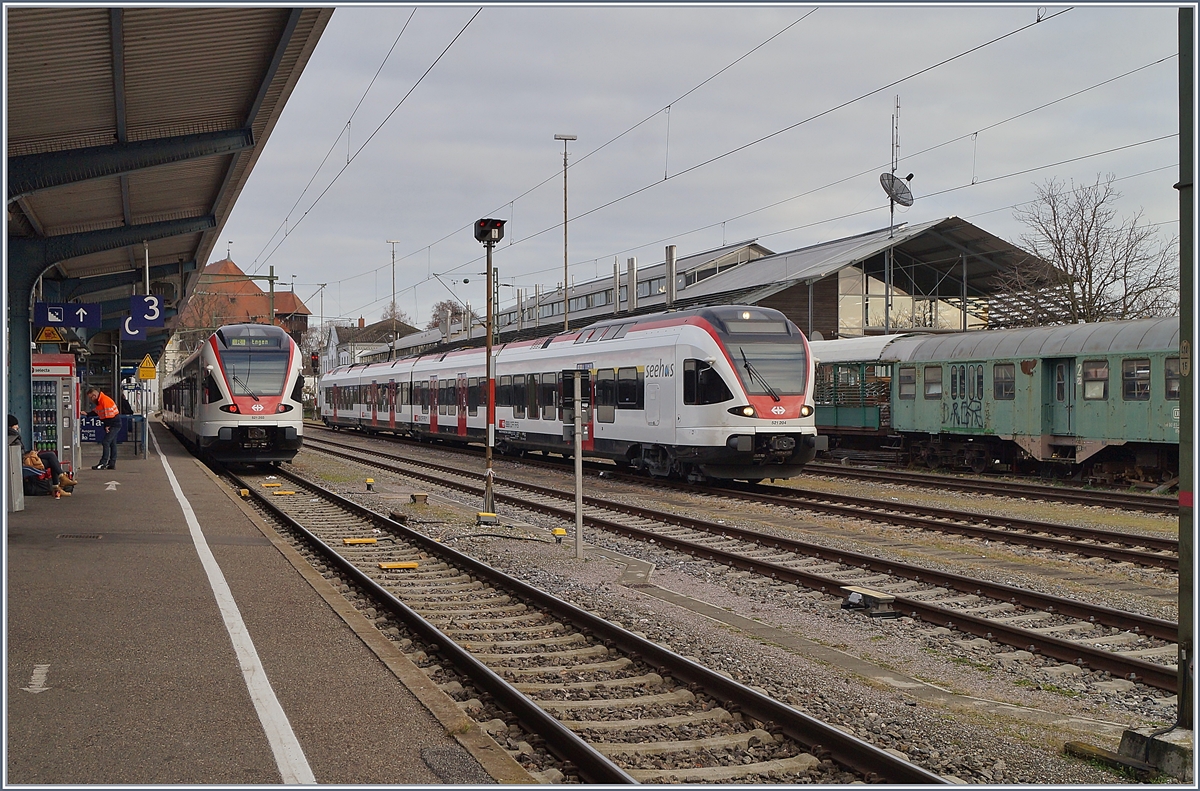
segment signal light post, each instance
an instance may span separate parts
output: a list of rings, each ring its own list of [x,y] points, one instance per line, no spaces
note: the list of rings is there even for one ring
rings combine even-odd
[[[485,348],[487,388],[487,432],[485,448],[485,477],[484,512],[495,514],[493,486],[493,449],[495,442],[495,387],[494,364],[492,352],[493,342],[493,278],[492,251],[495,243],[502,239],[505,220],[497,219],[481,219],[476,222],[474,233],[476,239],[484,244],[486,249],[486,282],[487,298],[486,337]]]

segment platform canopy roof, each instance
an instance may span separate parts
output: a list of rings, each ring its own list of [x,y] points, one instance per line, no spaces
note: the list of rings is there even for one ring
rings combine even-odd
[[[191,7],[167,5],[118,8],[49,6],[6,8],[7,150],[8,232],[6,255],[10,319],[25,318],[23,304],[40,275],[42,301],[102,303],[104,330],[116,330],[129,312],[129,295],[143,292],[144,266],[148,247],[151,291],[163,298],[169,317],[216,246],[219,234],[333,12],[332,8],[263,6]],[[170,329],[163,329],[141,344],[127,344],[125,360],[161,352]]]

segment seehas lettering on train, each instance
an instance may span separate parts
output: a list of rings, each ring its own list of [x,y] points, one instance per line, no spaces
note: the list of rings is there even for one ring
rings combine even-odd
[[[660,359],[657,363],[653,363],[645,365],[645,376],[648,378],[665,378],[674,376],[675,363],[666,364]]]

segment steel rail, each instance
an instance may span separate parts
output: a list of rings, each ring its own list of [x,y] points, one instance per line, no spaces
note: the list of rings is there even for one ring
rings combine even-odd
[[[944,587],[1167,640],[1177,643],[1178,627],[1176,623],[1042,593],[828,547],[663,512],[585,497],[586,505],[798,553],[841,564]],[[1001,635],[1000,642],[1023,649],[1031,646],[1053,658],[1118,673],[1173,692],[1177,686],[1176,669],[1040,634],[897,595],[894,606],[938,625],[955,622],[965,624],[961,631],[981,635]],[[696,543],[585,514],[585,523],[598,528],[655,543],[687,554],[704,557],[827,593],[839,590],[846,582]],[[383,469],[479,495],[482,488],[372,460]],[[573,520],[573,511],[497,492],[495,500]],[[501,481],[501,485],[522,489],[548,498],[563,499],[561,491],[532,484]],[[478,474],[423,461],[415,462],[443,472],[478,479]],[[362,459],[351,454],[323,449],[321,451],[362,463]]]
[[[482,689],[495,697],[504,707],[513,712],[527,729],[544,737],[549,750],[560,759],[575,764],[586,783],[637,784],[634,779],[450,638],[276,505],[256,488],[226,469],[224,473],[250,492],[273,516],[301,535],[358,585],[370,591],[371,595],[386,605],[398,619],[428,642],[436,644],[443,655]],[[430,551],[432,543],[443,556],[450,555],[455,563],[477,567],[483,564],[464,562],[468,557],[430,541],[411,529],[282,469],[274,469],[273,474],[306,486],[338,505],[373,523],[382,525]]]
[[[608,642],[672,676],[702,688],[733,711],[740,711],[819,753],[860,774],[870,782],[906,784],[949,784],[947,780],[747,687],[524,582],[287,470],[277,469],[273,473],[310,488],[328,500],[382,526],[429,553],[470,571],[571,623],[583,632]],[[425,638],[473,670],[467,674],[507,705],[513,695],[514,711],[538,725],[533,731],[544,735],[543,722],[577,751],[586,748],[579,761],[574,755],[558,756],[594,773],[586,778],[589,782],[636,782],[484,665],[406,605],[280,510],[256,490],[257,498],[332,557],[361,584],[383,594],[386,602]],[[611,773],[610,767],[621,775],[600,780],[595,774]]]
[[[884,470],[857,468],[819,463],[806,464],[806,470],[814,474],[863,480],[879,480],[891,483],[995,494],[1007,497],[1019,497],[1094,505],[1101,505],[1157,513],[1178,514],[1178,501],[1168,497],[1133,493],[1075,489],[1023,483],[964,479],[945,475],[928,474],[902,470]]]

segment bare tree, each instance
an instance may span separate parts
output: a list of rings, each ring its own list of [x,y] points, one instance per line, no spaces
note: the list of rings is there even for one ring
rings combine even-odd
[[[390,301],[388,306],[384,310],[381,316],[381,320],[386,320],[394,318],[398,322],[410,325],[410,327],[413,323],[409,315],[402,309],[394,301]]]
[[[1095,183],[1077,186],[1052,179],[1037,188],[1037,199],[1013,215],[1029,229],[1019,242],[1034,255],[1001,276],[1001,297],[993,306],[990,326],[1033,326],[1166,316],[1178,312],[1178,261],[1176,236],[1163,242],[1155,228],[1143,222],[1142,211],[1121,219],[1114,206],[1121,194],[1114,189],[1115,175],[1097,176]]]
[[[440,327],[448,311],[450,318],[450,323],[452,325],[461,321],[465,312],[464,306],[455,301],[447,299],[440,301],[433,306],[431,310],[431,317],[425,329],[434,329]]]

